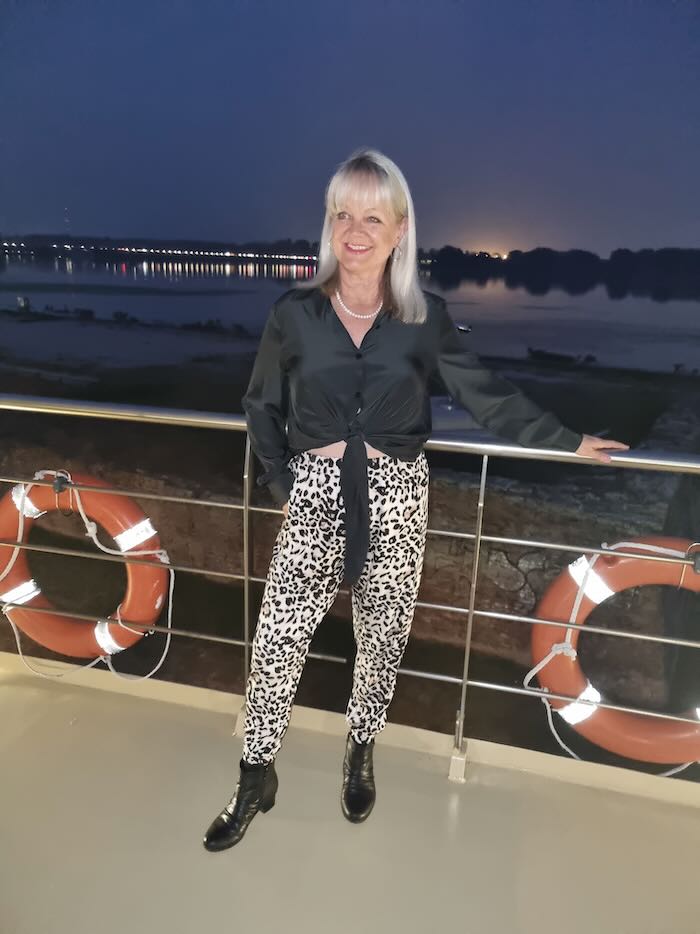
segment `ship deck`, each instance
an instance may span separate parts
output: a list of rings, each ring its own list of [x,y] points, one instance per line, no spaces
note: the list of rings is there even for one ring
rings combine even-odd
[[[377,806],[367,823],[350,825],[340,813],[339,792],[345,727],[343,716],[297,707],[277,763],[280,785],[276,808],[253,821],[243,842],[226,852],[211,855],[200,845],[204,829],[231,795],[241,751],[241,737],[231,734],[241,697],[163,682],[120,682],[106,672],[89,671],[51,682],[30,674],[9,654],[0,657],[0,747],[4,806],[0,815],[0,928],[4,934],[121,934],[125,931],[174,934],[219,930],[407,934],[444,928],[464,932],[524,934],[698,934],[700,909],[696,868],[700,834],[697,786],[683,781],[628,775],[643,784],[625,794],[623,770],[566,762],[578,770],[561,779],[549,767],[523,770],[516,751],[500,748],[499,764],[469,761],[464,784],[447,780],[452,737],[390,724],[376,743]],[[559,759],[537,753],[538,764]]]

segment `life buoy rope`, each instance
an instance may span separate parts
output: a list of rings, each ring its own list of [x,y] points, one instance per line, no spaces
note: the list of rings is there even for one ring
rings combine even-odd
[[[700,710],[691,712],[687,719],[698,720],[697,724],[645,716],[601,707],[601,695],[584,674],[578,661],[577,643],[581,630],[567,627],[564,632],[557,626],[535,624],[532,631],[532,657],[535,664],[522,682],[527,689],[535,676],[539,679],[550,727],[558,743],[572,756],[579,758],[559,737],[552,718],[552,710],[556,710],[576,731],[601,747],[625,757],[660,764],[680,762],[685,764],[664,774],[672,774],[700,759]],[[534,614],[543,619],[582,626],[596,605],[625,589],[652,584],[673,586],[700,593],[700,573],[686,562],[652,561],[634,555],[655,554],[661,557],[688,558],[700,544],[680,539],[661,537],[635,539],[604,546],[611,554],[581,555],[548,586]],[[548,697],[549,693],[571,696],[570,702]],[[622,549],[634,554],[620,555],[613,553]]]
[[[20,636],[21,630],[44,646],[62,654],[95,658],[81,668],[91,667],[102,661],[117,676],[131,680],[149,678],[158,671],[164,662],[170,646],[174,589],[174,571],[149,519],[131,499],[120,494],[98,492],[106,484],[94,477],[72,475],[66,471],[43,470],[35,474],[34,481],[54,477],[53,486],[18,483],[0,501],[0,539],[13,539],[18,545],[0,545],[0,606],[12,628],[20,657],[28,668],[42,677],[63,677],[65,673],[48,674],[30,665],[23,655]],[[53,608],[32,576],[21,543],[35,521],[49,511],[75,511],[75,506],[85,525],[86,534],[101,552],[116,556],[155,557],[158,562],[126,563],[127,589],[124,597],[110,618],[96,620],[94,627],[61,611],[45,612]],[[113,655],[133,645],[151,631],[147,629],[160,615],[167,594],[167,634],[161,658],[152,670],[142,677],[116,671],[112,662]],[[117,543],[117,549],[110,549],[98,539],[98,522]],[[127,620],[142,625],[143,629],[132,628],[121,619],[124,608]],[[3,551],[11,548],[12,552],[3,568]],[[98,488],[82,493],[74,484]]]

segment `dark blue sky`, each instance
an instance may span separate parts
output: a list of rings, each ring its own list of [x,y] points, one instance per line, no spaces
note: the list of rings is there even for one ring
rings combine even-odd
[[[590,248],[604,255],[616,246],[700,246],[700,3],[689,0],[296,0],[0,0],[0,230],[20,233],[62,231],[67,206],[73,233],[229,239],[319,236],[324,186],[335,165],[359,144],[381,148],[403,168],[415,197],[420,245],[502,250],[539,246]]]

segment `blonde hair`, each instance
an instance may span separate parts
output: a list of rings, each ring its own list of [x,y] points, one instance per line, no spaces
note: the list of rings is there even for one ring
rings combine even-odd
[[[395,163],[376,149],[363,148],[355,151],[339,166],[327,185],[325,196],[325,217],[320,240],[317,273],[312,279],[295,281],[295,287],[309,289],[319,287],[329,295],[337,287],[339,280],[339,264],[330,243],[332,225],[334,216],[351,193],[366,203],[376,198],[390,209],[397,220],[407,219],[406,231],[399,243],[400,255],[395,250],[387,260],[383,277],[384,305],[398,318],[406,323],[422,324],[426,319],[427,310],[425,297],[419,283],[417,264],[417,250],[415,216],[412,199],[405,177]]]

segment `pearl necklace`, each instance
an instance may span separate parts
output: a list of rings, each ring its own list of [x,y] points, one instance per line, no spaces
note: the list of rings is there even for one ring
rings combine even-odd
[[[383,306],[383,299],[380,303],[379,306],[375,312],[368,314],[358,314],[347,308],[341,297],[338,289],[335,290],[335,295],[342,309],[350,316],[361,319],[366,319],[375,317],[381,310]]]

